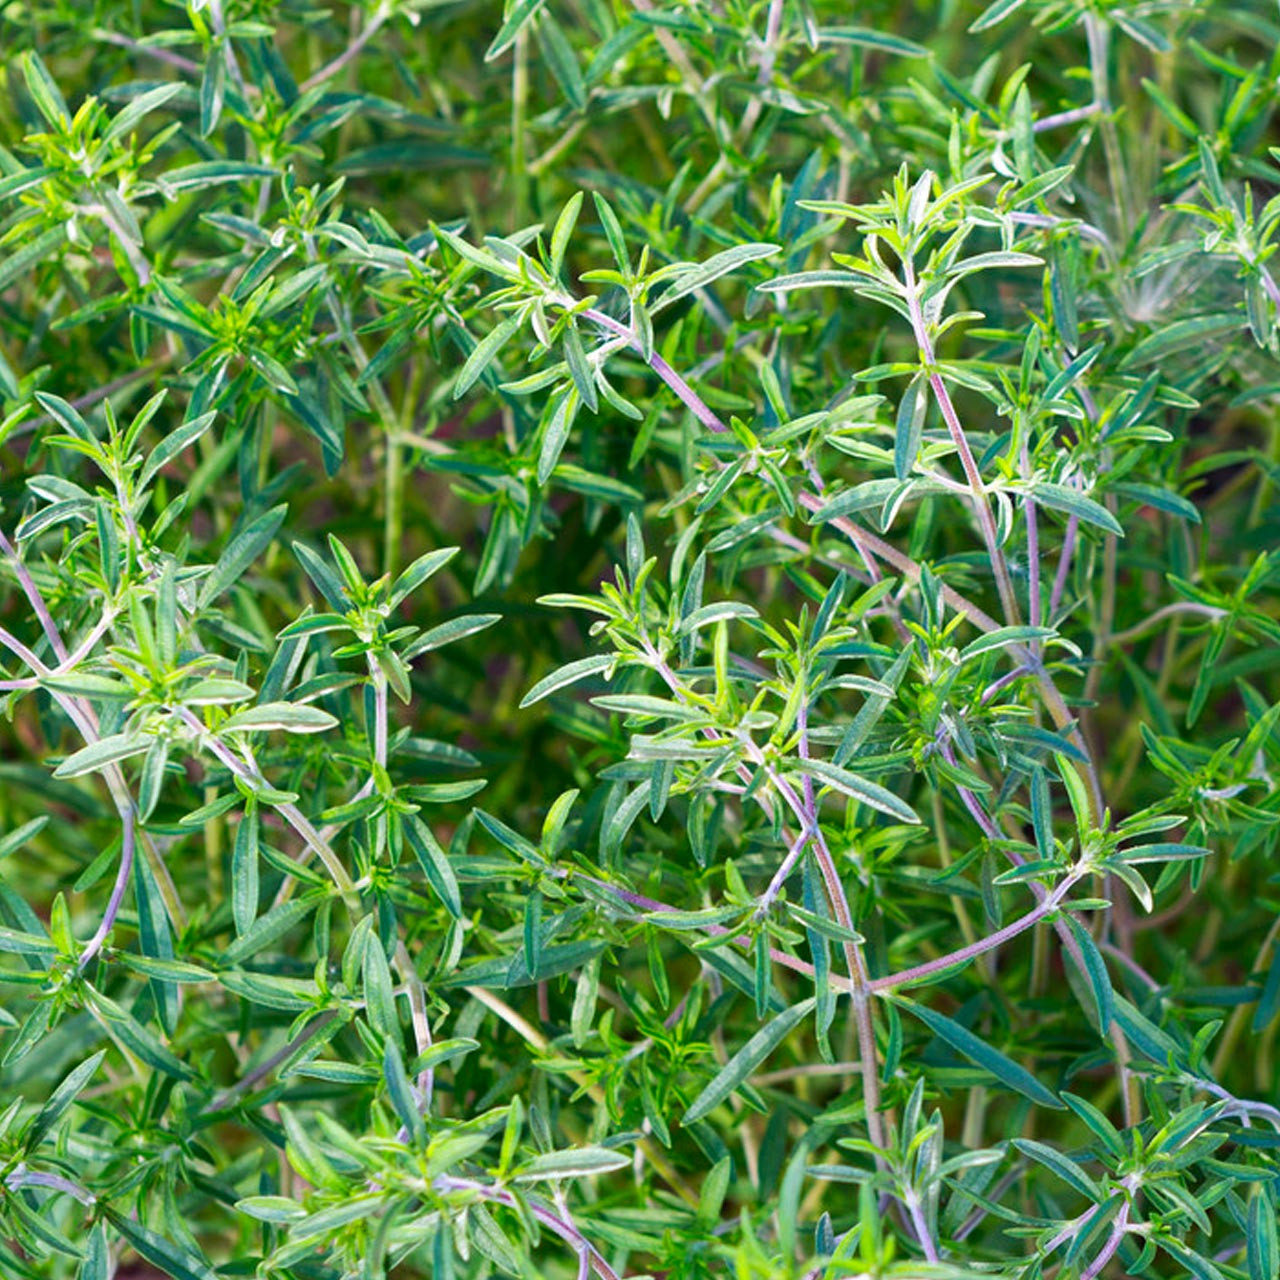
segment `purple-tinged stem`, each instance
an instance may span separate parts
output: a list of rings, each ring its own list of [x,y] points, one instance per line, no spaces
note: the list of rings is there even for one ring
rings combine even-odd
[[[331,1009],[320,1015],[274,1054],[241,1077],[211,1100],[204,1110],[216,1112],[223,1109],[239,1095],[250,1090],[269,1075],[304,1043],[313,1037],[340,1015]]]
[[[1123,949],[1103,939],[1097,942],[1098,949],[1104,954],[1110,956],[1129,970],[1152,991],[1159,991],[1162,986],[1151,974]]]
[[[13,563],[20,583],[63,668],[73,665],[41,593],[21,562],[8,539],[0,531],[0,552],[8,556]],[[99,741],[98,720],[90,704],[83,699],[51,690],[52,698],[80,733],[87,745]],[[127,782],[119,763],[111,763],[103,769],[104,779],[122,822],[132,821],[134,809]],[[167,910],[176,923],[181,924],[184,914],[180,898],[163,862],[146,842],[144,835],[144,843]],[[33,652],[1,627],[0,644],[9,649],[43,679],[54,673]],[[101,620],[78,649],[76,660],[88,653],[110,621],[109,617]]]
[[[1041,903],[1008,925],[968,945],[916,966],[870,980],[868,986],[872,993],[879,994],[947,970],[998,948],[1028,930],[1060,907],[1065,900],[1068,883],[1074,884],[1080,877],[1072,876],[1054,891],[1059,901]],[[579,875],[598,889],[639,910],[655,914],[676,913],[678,909],[666,903],[650,898],[593,876]],[[811,978],[815,976],[813,965],[772,946],[769,951],[771,959],[782,967]],[[708,923],[700,927],[712,936],[723,936],[731,932],[724,925]],[[843,991],[852,993],[853,986],[849,979],[833,974],[830,979]],[[744,936],[735,936],[733,941],[746,950],[751,944]]]
[[[1094,241],[1110,252],[1112,248],[1111,242],[1106,234],[1094,225],[1074,219],[1061,218],[1050,215],[1014,211],[1008,214],[1009,221],[1017,225],[1023,225],[1041,229],[1052,229],[1068,223],[1082,238]]]
[[[383,25],[389,15],[386,7],[380,6],[366,25],[345,50],[303,82],[299,87],[300,93],[305,93],[331,78],[357,57],[366,44]]]
[[[987,703],[1006,687],[1023,677],[1032,673],[1032,669],[1023,663],[988,685],[981,695],[980,700],[983,704]]]
[[[357,907],[355,887],[337,855],[297,806],[290,802],[273,806],[301,838],[310,850],[320,858],[349,907]],[[179,717],[198,737],[215,757],[234,775],[242,780],[257,784],[265,781],[259,768],[246,766],[221,742],[216,738],[190,708],[175,708]]]
[[[1081,1280],[1094,1280],[1103,1270],[1118,1250],[1128,1229],[1130,1206],[1127,1201],[1121,1207],[1118,1212],[1108,1239],[1091,1264],[1082,1274]]]
[[[50,669],[25,645],[5,629],[0,627],[0,644],[29,666],[41,677],[47,677],[50,673]]]
[[[885,1144],[882,1119],[879,1113],[879,1084],[874,1030],[866,966],[860,948],[852,942],[844,942],[843,950],[850,977],[850,992],[853,1002],[862,1063],[865,1105],[869,1136],[874,1146],[883,1148]],[[760,749],[748,735],[739,738],[756,765],[764,769],[772,785],[798,819],[802,828],[810,831],[815,842],[815,859],[837,922],[852,933],[854,924],[847,897],[832,855],[819,825],[815,803],[806,807],[792,788],[765,759]],[[683,700],[685,693],[670,666],[651,644],[646,641],[646,649],[651,664],[674,694]]]
[[[804,822],[787,855],[776,871],[765,892],[759,900],[756,910],[756,918],[761,920],[765,916],[781,891],[810,838],[815,834],[808,823]],[[809,707],[807,698],[802,700],[798,715],[799,741],[799,754],[802,759],[808,759],[808,717]],[[816,814],[816,805],[813,801],[813,788],[811,779],[805,775],[806,803]]]
[[[766,21],[766,31],[759,59],[756,80],[757,88],[764,89],[769,85],[775,66],[783,13],[783,0],[770,0]],[[740,142],[747,141],[763,109],[763,98],[758,94],[754,94],[747,104],[737,130],[737,137]]]
[[[1079,522],[1077,516],[1070,516],[1067,523],[1055,578],[1050,597],[1049,616],[1051,620],[1057,616],[1065,590],[1067,578],[1069,574],[1078,535]]]
[[[1082,122],[1098,114],[1102,107],[1096,101],[1084,106],[1041,117],[1032,124],[1032,132],[1042,132]]]
[[[755,914],[757,919],[763,919],[779,895],[813,833],[807,827],[803,827],[792,843],[787,855],[779,866],[765,891],[758,900]]]
[[[10,562],[17,578],[59,662],[65,662],[68,655],[64,643],[40,592],[15,548],[4,533],[0,530],[0,550]]]
[[[78,968],[83,970],[101,950],[117,919],[133,868],[136,842],[136,814],[131,802],[120,810],[123,829],[121,858],[116,877],[108,903],[100,924],[78,959]]]
[[[1037,507],[1033,496],[1028,494],[1025,501],[1025,510],[1028,566],[1028,602],[1030,625],[1038,627],[1043,625],[1041,582],[1041,563],[1038,530]],[[1020,451],[1020,465],[1023,479],[1029,481],[1031,476],[1030,460],[1025,440]],[[1035,640],[1033,648],[1038,657],[1043,655],[1043,643]]]
[[[203,69],[199,63],[161,47],[144,44],[140,41],[124,35],[102,29],[95,29],[92,34],[95,39],[124,48],[130,51],[151,57],[161,62],[192,75],[199,75]]]
[[[646,356],[642,346],[631,328],[598,309],[590,308],[582,313],[584,317],[617,336],[624,338],[632,349],[643,357],[653,370],[687,407],[704,427],[713,432],[722,433],[728,430],[725,424],[693,390],[681,375],[660,355],[655,351]]]
[[[572,1247],[579,1256],[587,1255],[600,1280],[621,1280],[618,1274],[573,1223],[566,1220],[551,1208],[532,1198],[526,1198],[524,1202],[535,1218]],[[438,1175],[431,1184],[438,1193],[470,1192],[490,1201],[519,1211],[520,1204],[512,1193],[500,1187],[446,1175]]]
[[[1101,1034],[1110,1040],[1115,1049],[1122,1085],[1121,1091],[1125,1112],[1126,1126],[1131,1127],[1137,1123],[1140,1102],[1128,1065],[1130,1059],[1127,1041],[1121,1028],[1114,1020],[1107,1026],[1100,1027]],[[982,831],[992,840],[1000,840],[1001,834],[995,823],[985,812],[978,797],[968,788],[956,786],[962,801]],[[1078,940],[1063,920],[1057,919],[1052,924],[1062,945],[1080,974],[1087,975],[1088,970]],[[1049,895],[1047,890],[1035,880],[1030,880],[1029,886],[1041,905]],[[949,764],[955,765],[954,753],[949,743],[943,743],[940,750]],[[1015,866],[1023,864],[1025,860],[1015,850],[1006,848],[1006,856]]]
[[[936,959],[884,977],[870,980],[870,988],[877,993],[922,980],[995,949],[1026,931],[1061,907],[1067,893],[1081,876],[1073,872],[1061,882],[1052,893],[1046,894],[1036,907],[997,931]]]
[[[1167,619],[1182,615],[1192,615],[1201,617],[1210,621],[1215,621],[1227,616],[1228,610],[1191,601],[1176,601],[1159,608],[1142,621],[1123,631],[1113,633],[1110,637],[1110,645],[1124,645],[1140,637],[1148,631],[1157,627]]]
[[[936,367],[936,356],[922,307],[912,261],[909,255],[903,258],[903,273],[909,314],[914,336],[927,377],[958,455],[972,494],[975,509],[991,563],[1006,620],[1011,626],[1019,623],[1020,615],[1007,561],[1001,548],[985,485],[944,379]]]
[[[940,1261],[940,1255],[924,1216],[923,1207],[913,1190],[903,1198],[915,1234],[924,1253],[927,1262],[936,1263]]]

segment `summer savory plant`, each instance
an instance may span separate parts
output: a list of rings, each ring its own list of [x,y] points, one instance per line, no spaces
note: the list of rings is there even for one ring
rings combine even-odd
[[[0,0],[0,1163],[0,1273],[6,1280],[825,1277],[1272,1280],[1280,1273],[1280,431],[1280,154],[1274,134],[1280,12],[1245,0],[866,0],[366,0],[323,7],[304,0]]]

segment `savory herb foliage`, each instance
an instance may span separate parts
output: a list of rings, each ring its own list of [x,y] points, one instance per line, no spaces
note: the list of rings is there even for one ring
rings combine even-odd
[[[0,12],[0,617],[0,1273],[7,1277],[311,1280],[435,1277],[1182,1277],[1273,1280],[1280,1274],[1280,893],[1272,866],[1280,830],[1280,291],[1270,266],[1280,222],[1280,153],[1271,138],[1280,33],[1274,6],[1164,0],[706,3],[380,0],[322,8],[294,0],[11,0]]]

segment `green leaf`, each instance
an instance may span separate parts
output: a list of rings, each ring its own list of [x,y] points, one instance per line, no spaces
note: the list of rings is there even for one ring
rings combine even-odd
[[[70,122],[70,112],[61,92],[39,56],[33,51],[29,51],[21,57],[21,65],[28,91],[44,119],[56,130],[66,129]]]
[[[1201,523],[1201,515],[1196,506],[1189,500],[1173,492],[1150,485],[1128,482],[1114,484],[1113,490],[1118,496],[1134,500],[1195,524]]]
[[[1051,628],[1032,626],[1012,626],[999,628],[981,635],[962,650],[960,656],[961,662],[966,662],[986,652],[1016,645],[1023,646],[1037,640],[1046,640],[1055,637],[1057,633]]]
[[[894,469],[896,477],[903,481],[911,474],[917,460],[928,403],[923,375],[917,375],[908,385],[899,404],[895,429]]]
[[[1080,950],[1084,968],[1084,974],[1089,984],[1093,997],[1098,1018],[1099,1029],[1105,1036],[1114,1016],[1113,990],[1105,962],[1091,934],[1069,913],[1065,918],[1067,926],[1074,937]]]
[[[414,814],[408,814],[404,821],[404,832],[417,859],[434,891],[454,919],[461,919],[462,909],[459,887],[451,865],[445,852],[428,826]]]
[[[581,397],[576,385],[565,389],[553,400],[554,407],[548,420],[539,452],[537,475],[539,485],[546,485],[555,471],[581,402]]]
[[[175,193],[195,189],[200,189],[213,184],[240,182],[246,183],[263,178],[278,178],[278,172],[274,167],[262,164],[228,160],[215,160],[195,163],[168,171],[157,180],[157,185],[163,190]]]
[[[86,987],[85,1000],[109,1025],[112,1035],[119,1039],[127,1049],[148,1065],[178,1081],[191,1080],[196,1074],[187,1063],[180,1059],[159,1039],[117,1003],[98,991]]]
[[[498,324],[477,343],[466,360],[455,381],[453,392],[454,399],[459,399],[469,391],[502,349],[523,324],[522,315],[516,314],[506,318]]]
[[[580,190],[570,198],[558,218],[550,241],[550,268],[552,276],[557,279],[561,276],[563,262],[579,216],[584,197]]]
[[[921,821],[907,804],[887,789],[831,763],[818,760],[794,760],[792,766],[812,777],[820,783],[831,787],[855,799],[871,808],[907,823],[917,824]]]
[[[618,270],[624,276],[630,274],[630,262],[621,226],[616,215],[608,201],[598,192],[593,191],[592,195],[605,237]]]
[[[111,1260],[105,1225],[99,1222],[91,1231],[81,1266],[76,1280],[110,1280]]]
[[[1153,1062],[1160,1066],[1166,1066],[1171,1059],[1176,1063],[1183,1061],[1184,1057],[1175,1041],[1164,1031],[1153,1023],[1122,996],[1115,994],[1113,1000],[1115,1018],[1132,1046]]]
[[[215,980],[215,976],[211,971],[187,962],[168,958],[161,958],[144,955],[122,954],[117,957],[119,963],[145,977],[168,983],[207,983]]]
[[[304,571],[332,609],[343,616],[350,605],[343,582],[320,556],[303,543],[295,541],[291,544],[295,555],[302,565]]]
[[[1064,1091],[1060,1096],[1101,1141],[1106,1149],[1114,1158],[1121,1159],[1125,1154],[1125,1144],[1119,1133],[1103,1113],[1090,1102],[1071,1093]]]
[[[42,261],[65,241],[67,234],[66,224],[60,224],[45,231],[12,252],[5,248],[4,255],[0,263],[0,290],[6,289],[11,283]]]
[[[1015,1138],[1011,1143],[1018,1151],[1048,1168],[1062,1180],[1093,1202],[1101,1201],[1103,1194],[1101,1189],[1080,1165],[1055,1149],[1034,1140]]]
[[[1124,530],[1114,516],[1101,504],[1071,488],[1042,481],[1030,491],[1037,504],[1075,517],[1116,536],[1124,537]]]
[[[930,51],[925,47],[909,39],[889,33],[856,26],[823,27],[817,32],[819,42],[823,44],[846,44],[900,56],[915,57],[931,57]]]
[[[501,56],[515,41],[519,35],[542,8],[546,0],[517,0],[516,4],[509,10],[503,23],[484,56],[485,62],[490,62]]]
[[[1002,1052],[987,1044],[971,1031],[948,1017],[902,997],[895,997],[896,1001],[921,1021],[936,1035],[964,1056],[992,1075],[1008,1088],[1040,1105],[1062,1110],[1064,1104],[1034,1076]]]
[[[371,1026],[383,1036],[390,1038],[400,1036],[399,1022],[396,1012],[392,980],[382,943],[375,932],[371,931],[366,937],[362,970],[366,1012]]]
[[[218,1280],[218,1276],[210,1264],[201,1256],[162,1237],[109,1206],[104,1206],[103,1211],[107,1220],[125,1241],[136,1251],[139,1256],[174,1280]]]
[[[251,566],[273,541],[287,513],[287,507],[280,505],[253,520],[233,537],[202,585],[197,607],[204,609],[225,591],[240,580]]]
[[[1246,1233],[1249,1280],[1275,1280],[1280,1274],[1280,1244],[1278,1240],[1277,1211],[1272,1197],[1264,1185],[1255,1188],[1250,1197],[1248,1209],[1248,1225]]]
[[[1196,317],[1175,321],[1156,330],[1136,345],[1121,364],[1122,368],[1151,364],[1226,332],[1240,329],[1244,322],[1241,314],[1230,312]]]
[[[49,939],[38,934],[13,929],[0,925],[0,953],[16,954],[51,959],[57,954],[57,949]]]
[[[538,681],[524,696],[519,705],[522,710],[574,682],[605,671],[612,667],[616,660],[616,655],[595,655],[569,663]]]
[[[100,1050],[73,1069],[56,1088],[34,1118],[24,1137],[26,1149],[31,1152],[50,1134],[60,1118],[65,1113],[96,1073],[107,1051]]]
[[[995,0],[983,13],[968,26],[969,33],[978,33],[986,30],[998,24],[1024,4],[1026,0]]]
[[[235,1209],[258,1221],[273,1223],[290,1223],[306,1216],[306,1209],[294,1200],[281,1196],[262,1195],[244,1198],[236,1202]]]
[[[76,408],[62,397],[47,392],[36,392],[35,397],[37,403],[73,437],[90,445],[97,444],[97,437]]]
[[[436,549],[419,557],[403,570],[396,579],[390,592],[389,605],[393,610],[406,598],[421,586],[452,560],[459,550],[457,546]]]
[[[1265,1031],[1280,1010],[1280,947],[1273,947],[1271,962],[1258,1002],[1252,1025],[1253,1034],[1258,1035]]]
[[[233,920],[237,936],[243,937],[250,929],[257,915],[260,895],[259,882],[259,826],[256,800],[250,798],[246,803],[245,812],[237,827],[231,867],[232,879],[231,891]]]
[[[80,749],[65,759],[53,772],[54,778],[72,778],[102,769],[145,751],[150,747],[152,738],[134,733],[119,733],[103,738]]]
[[[516,1170],[514,1177],[515,1182],[532,1182],[575,1178],[616,1171],[631,1165],[631,1158],[624,1152],[589,1146],[570,1150],[553,1151],[536,1157]]]
[[[322,732],[335,727],[339,723],[334,716],[314,706],[285,702],[273,702],[250,708],[228,717],[219,728],[218,733],[283,731],[294,734],[308,734]]]
[[[593,413],[598,412],[599,402],[595,377],[583,347],[581,337],[572,321],[564,328],[563,347],[566,364],[579,400]],[[548,474],[554,465],[544,467],[544,461],[540,456],[539,475]]]
[[[145,489],[156,475],[199,439],[215,421],[217,414],[212,410],[183,423],[153,449],[137,478],[136,487],[140,490]]]
[[[466,614],[437,625],[425,632],[410,644],[401,656],[406,661],[410,661],[424,653],[433,651],[486,629],[501,621],[504,615],[496,614]]]
[[[256,1006],[292,1013],[308,1012],[314,1009],[317,997],[317,989],[314,982],[306,979],[289,978],[267,973],[256,973],[238,970],[221,972],[217,980],[223,987]]]
[[[752,1036],[739,1052],[728,1062],[698,1096],[685,1113],[682,1123],[687,1127],[708,1115],[737,1089],[743,1085],[763,1062],[769,1057],[798,1025],[806,1019],[815,1006],[815,998],[810,997],[786,1009]]]
[[[649,306],[649,314],[655,314],[678,300],[707,287],[715,281],[749,263],[773,257],[781,251],[781,246],[770,243],[753,242],[735,246],[720,252],[700,263],[682,263],[663,268],[650,279],[665,282],[669,286]]]
[[[551,72],[564,96],[575,110],[581,111],[587,104],[587,90],[579,63],[571,45],[563,30],[549,12],[543,12],[535,29],[539,44],[547,69]]]
[[[682,619],[679,630],[682,635],[690,635],[723,621],[753,619],[759,616],[757,610],[752,606],[742,601],[713,601],[694,610]]]
[[[388,1037],[384,1046],[383,1063],[383,1077],[393,1107],[402,1125],[415,1145],[419,1145],[425,1140],[425,1127],[419,1103],[408,1078],[403,1061],[400,1046],[395,1037]]]
[[[160,85],[137,95],[114,117],[110,125],[103,133],[103,142],[110,142],[125,138],[146,115],[160,108],[181,91],[182,85],[174,83]]]
[[[295,927],[315,911],[318,904],[316,899],[295,898],[275,906],[256,920],[251,928],[241,937],[232,942],[220,956],[220,965],[225,966],[237,965],[260,953]]]
[[[0,858],[4,858],[24,845],[42,830],[50,821],[50,815],[42,815],[23,824],[0,839]]]

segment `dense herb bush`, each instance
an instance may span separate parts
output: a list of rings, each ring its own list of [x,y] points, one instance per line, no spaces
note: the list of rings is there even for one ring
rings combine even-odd
[[[1272,132],[1280,34],[1273,5],[1075,0],[704,3],[290,3],[18,0],[0,4],[8,92],[0,99],[0,826],[1,1274],[18,1277],[666,1276],[1277,1276],[1280,733],[1277,285],[1269,267],[1280,206]]]

